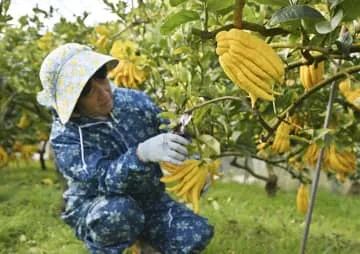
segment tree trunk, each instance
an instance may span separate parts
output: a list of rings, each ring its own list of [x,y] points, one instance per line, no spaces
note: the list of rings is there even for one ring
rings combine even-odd
[[[279,189],[277,184],[278,182],[278,178],[276,174],[274,173],[273,166],[268,163],[266,163],[266,167],[268,174],[268,178],[265,185],[265,190],[268,195],[268,196],[272,197],[276,196],[276,194],[278,190]]]
[[[40,162],[42,170],[46,170],[46,166],[44,156],[46,148],[47,141],[42,141],[40,146],[41,146],[39,151],[40,157]]]
[[[353,181],[355,182],[352,182],[351,186],[348,191],[348,195],[354,195],[359,196],[360,194],[360,182],[359,182]]]

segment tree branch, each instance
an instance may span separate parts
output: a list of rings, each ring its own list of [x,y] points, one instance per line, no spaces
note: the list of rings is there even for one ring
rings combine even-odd
[[[272,131],[272,129],[262,117],[257,107],[254,107],[253,109],[253,113],[256,118],[257,118],[260,123],[265,129],[265,130],[269,132],[270,131]]]
[[[149,20],[145,20],[139,19],[137,20],[136,20],[127,26],[122,30],[112,36],[111,39],[112,40],[116,39],[118,37],[127,30],[131,28],[139,25],[144,24],[150,23],[150,21]]]
[[[314,56],[312,57],[314,61],[320,62],[329,59],[340,59],[349,60],[349,57],[341,54],[330,54],[328,55],[324,55]],[[306,65],[311,64],[309,60],[304,59],[304,60],[295,61],[295,62],[289,64],[285,67],[285,71],[287,71],[298,67],[302,65]]]
[[[355,73],[360,72],[360,65],[359,65],[345,69],[342,71],[338,72],[329,78],[320,82],[311,89],[306,93],[301,96],[291,105],[283,112],[281,113],[281,117],[285,117],[288,112],[290,116],[292,114],[293,114],[296,108],[302,104],[302,102],[313,94],[320,89],[333,82],[341,78],[346,78],[348,74],[352,74]]]
[[[264,142],[266,142],[273,134],[276,129],[286,116],[288,113],[289,115],[293,114],[297,107],[298,107],[309,97],[320,89],[324,87],[332,82],[337,80],[341,78],[346,78],[348,74],[356,73],[360,71],[360,65],[356,65],[358,66],[351,67],[339,72],[335,74],[329,78],[320,82],[306,93],[301,96],[293,103],[278,116],[278,120],[279,119],[265,138]]]
[[[234,27],[238,29],[242,29],[243,10],[246,1],[247,0],[235,0],[234,12],[233,21]]]
[[[300,180],[301,182],[306,183],[311,183],[311,179],[305,175],[300,172],[302,171],[299,172],[291,170],[287,167],[285,167],[281,165],[279,160],[277,161],[269,160],[255,155],[251,155],[252,158],[255,159],[260,160],[266,163],[268,163],[284,170],[288,172],[292,177]],[[223,157],[234,156],[234,158],[239,157],[245,157],[243,153],[237,152],[223,152],[222,154],[217,157]],[[251,174],[253,174],[246,169],[246,168],[241,165],[241,169],[242,168]],[[262,180],[266,181],[263,179],[262,179]]]
[[[248,30],[260,33],[261,35],[265,36],[286,35],[290,33],[290,32],[285,30],[281,28],[272,28],[268,29],[261,25],[254,23],[248,22],[243,20],[242,23],[242,29],[244,30]],[[200,29],[192,28],[192,34],[193,34],[200,37],[204,40],[214,39],[217,33],[221,31],[225,31],[229,30],[235,26],[233,24],[229,24],[210,32],[201,30]]]
[[[203,103],[196,105],[193,107],[183,112],[185,115],[185,113],[189,113],[193,112],[193,111],[203,107],[210,104],[220,101],[227,100],[231,100],[242,101],[240,102],[244,101],[244,99],[243,97],[227,96],[222,96],[224,97],[220,97],[213,99],[212,99]]]
[[[231,167],[232,166],[238,167],[243,169],[249,173],[254,177],[258,179],[262,180],[266,182],[268,181],[268,178],[259,174],[255,173],[253,170],[248,167],[248,165],[242,165],[237,162],[237,157],[234,157],[232,161],[230,163]]]

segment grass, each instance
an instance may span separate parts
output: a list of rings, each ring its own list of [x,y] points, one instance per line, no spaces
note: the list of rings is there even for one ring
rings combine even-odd
[[[275,198],[268,198],[261,187],[254,185],[242,185],[235,183],[224,183],[218,182],[201,201],[201,214],[207,217],[215,227],[215,236],[204,254],[238,254],[242,253],[257,254],[272,253],[276,254],[289,253],[298,253],[304,229],[304,216],[297,213],[295,202],[296,192],[279,192]],[[70,228],[60,220],[62,186],[54,168],[43,172],[36,163],[18,168],[0,169],[0,253],[30,253],[83,254],[87,253],[82,243],[76,239]],[[337,253],[356,254],[360,253],[360,198],[337,195],[320,190],[316,202],[307,247],[307,253],[324,254]],[[42,178],[50,178],[55,183],[50,185],[41,184]]]

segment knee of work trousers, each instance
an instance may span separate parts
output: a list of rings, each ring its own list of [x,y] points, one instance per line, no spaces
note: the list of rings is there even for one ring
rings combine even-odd
[[[206,219],[194,214],[189,216],[184,217],[179,220],[175,221],[172,226],[174,230],[169,234],[173,234],[173,241],[169,242],[165,250],[165,254],[179,253],[183,254],[188,253],[199,253],[206,248],[213,236],[214,232],[214,227],[208,223]]]
[[[144,233],[144,238],[148,239],[152,245],[165,254],[179,254],[198,253],[206,248],[213,236],[214,232],[214,227],[210,225],[207,219],[194,213],[182,204],[175,201],[165,193],[160,202],[153,206],[150,211],[146,211],[147,218]]]
[[[144,228],[145,218],[143,212],[134,199],[128,196],[114,196],[112,197],[105,197],[99,198],[89,210],[86,219],[86,229],[87,233],[86,240],[91,242],[91,245],[111,246],[122,245],[124,249],[133,243]]]

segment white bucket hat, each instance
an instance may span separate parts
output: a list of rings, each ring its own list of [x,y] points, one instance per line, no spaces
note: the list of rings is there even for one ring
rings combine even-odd
[[[105,64],[109,64],[108,69],[115,67],[118,62],[116,58],[98,53],[94,52],[91,47],[75,43],[67,43],[53,50],[44,60],[41,66],[40,73],[40,78],[43,88],[44,89],[37,94],[37,99],[40,104],[45,106],[54,108],[59,116],[61,122],[64,124],[68,121],[73,111],[79,97],[83,89],[87,82],[96,71]]]

